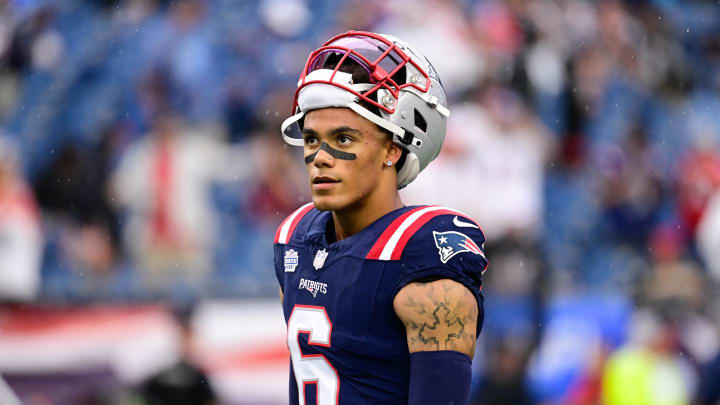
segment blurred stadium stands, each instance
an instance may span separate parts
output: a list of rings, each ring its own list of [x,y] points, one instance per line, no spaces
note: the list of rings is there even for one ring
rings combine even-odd
[[[308,200],[300,152],[281,144],[278,124],[288,115],[296,79],[308,53],[330,36],[353,28],[390,33],[418,46],[434,62],[448,92],[451,112],[444,152],[403,194],[406,203],[446,204],[469,213],[485,226],[490,267],[486,275],[486,320],[475,361],[474,404],[720,404],[720,56],[720,3],[708,1],[650,0],[505,0],[265,0],[243,1],[219,0],[11,0],[0,4],[0,373],[25,404],[101,404],[152,403],[141,381],[183,356],[208,375],[220,403],[282,404],[287,374],[281,340],[283,328],[271,260],[271,240],[275,227],[292,210]],[[183,332],[174,327],[193,305],[191,328],[197,348],[187,352]],[[267,330],[273,337],[265,341],[251,329]],[[82,336],[87,345],[62,346]]]

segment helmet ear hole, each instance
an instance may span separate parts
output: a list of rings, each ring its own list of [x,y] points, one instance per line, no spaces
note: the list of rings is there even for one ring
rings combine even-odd
[[[425,119],[420,112],[416,109],[414,109],[414,124],[416,128],[423,132],[427,132],[427,123]]]

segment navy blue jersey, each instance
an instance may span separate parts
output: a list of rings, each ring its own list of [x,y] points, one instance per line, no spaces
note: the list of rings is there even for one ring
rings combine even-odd
[[[298,209],[281,224],[276,234],[274,252],[275,271],[284,296],[283,307],[288,329],[287,341],[291,354],[290,403],[304,405],[407,404],[410,365],[405,328],[394,312],[393,299],[401,288],[414,280],[447,278],[460,282],[475,294],[482,315],[481,275],[488,263],[483,252],[484,236],[475,222],[463,214],[443,207],[433,206],[404,207],[387,214],[353,236],[329,244],[326,232],[332,221],[332,212],[315,210],[311,203]],[[480,316],[477,329],[478,334],[483,323]]]

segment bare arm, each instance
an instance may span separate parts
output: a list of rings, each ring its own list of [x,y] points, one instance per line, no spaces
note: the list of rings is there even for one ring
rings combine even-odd
[[[408,284],[399,291],[394,300],[393,305],[396,313],[405,326],[407,334],[407,342],[410,353],[424,351],[452,350],[464,353],[472,358],[475,350],[478,309],[475,297],[466,287],[455,281],[448,279],[442,279],[427,283],[417,282]]]

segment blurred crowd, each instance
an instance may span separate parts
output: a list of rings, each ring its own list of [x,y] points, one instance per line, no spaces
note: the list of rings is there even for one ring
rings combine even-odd
[[[287,214],[309,199],[300,152],[282,144],[279,125],[290,112],[292,91],[307,54],[332,35],[352,29],[390,33],[416,45],[433,62],[442,79],[452,110],[443,153],[402,195],[406,203],[444,204],[472,215],[483,226],[490,265],[485,277],[486,319],[476,362],[473,404],[669,404],[720,404],[720,6],[715,2],[667,0],[504,0],[346,0],[342,1],[264,0],[239,2],[228,0],[16,0],[0,3],[0,301],[61,304],[158,299],[187,302],[206,297],[260,297],[276,295],[270,245],[274,229]]]

